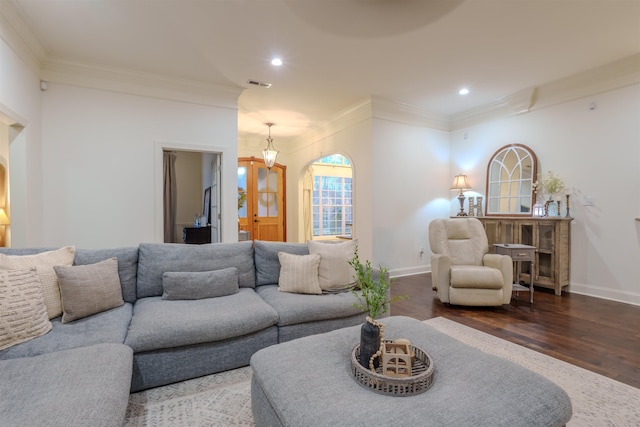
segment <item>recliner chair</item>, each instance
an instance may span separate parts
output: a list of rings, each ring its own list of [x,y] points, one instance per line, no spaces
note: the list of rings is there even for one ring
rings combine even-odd
[[[488,241],[484,228],[478,218],[467,218],[439,219],[433,220],[429,225],[429,240],[432,252],[431,259],[432,281],[433,287],[442,302],[454,305],[475,306],[498,306],[510,303],[513,280],[513,261],[508,255],[488,254]]]

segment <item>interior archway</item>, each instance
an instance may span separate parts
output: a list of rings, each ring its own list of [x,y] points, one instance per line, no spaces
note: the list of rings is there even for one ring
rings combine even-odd
[[[335,153],[317,159],[308,166],[304,173],[302,191],[302,221],[305,240],[348,240],[353,238],[355,234],[353,219],[353,173],[351,160],[343,154]]]

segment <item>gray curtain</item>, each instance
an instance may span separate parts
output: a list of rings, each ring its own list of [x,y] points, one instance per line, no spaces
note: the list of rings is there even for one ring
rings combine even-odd
[[[303,182],[303,219],[304,235],[305,241],[312,240],[312,222],[313,224],[312,212],[313,208],[312,203],[312,198],[314,182],[313,173],[313,168],[309,167],[305,174]]]
[[[175,163],[177,156],[174,152],[164,151],[163,154],[163,173],[164,181],[163,194],[164,230],[164,243],[173,243],[175,238],[176,209],[177,205],[177,189],[176,180]]]

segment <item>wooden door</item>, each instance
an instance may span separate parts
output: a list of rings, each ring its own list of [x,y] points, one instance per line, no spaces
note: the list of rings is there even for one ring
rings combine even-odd
[[[262,159],[252,158],[239,158],[238,165],[238,186],[239,196],[243,191],[246,195],[246,203],[239,211],[239,229],[249,231],[251,240],[286,241],[286,213],[285,192],[286,166],[276,164],[269,170]]]

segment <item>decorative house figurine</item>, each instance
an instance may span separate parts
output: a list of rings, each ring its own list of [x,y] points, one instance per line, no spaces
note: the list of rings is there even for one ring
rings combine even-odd
[[[382,374],[391,377],[410,377],[412,373],[413,358],[415,357],[411,350],[410,340],[405,339],[398,339],[392,342],[383,342],[382,363]]]

